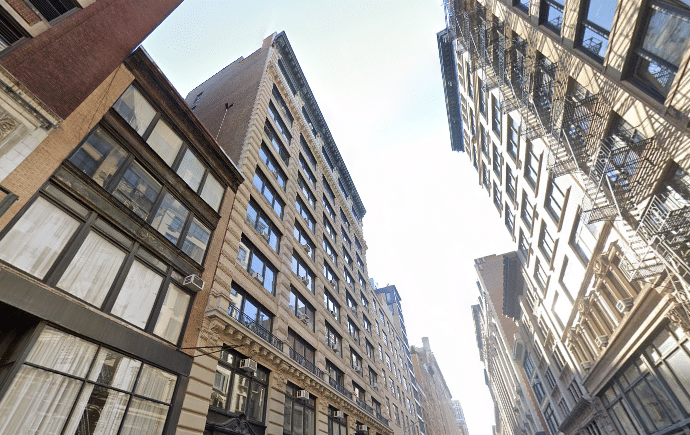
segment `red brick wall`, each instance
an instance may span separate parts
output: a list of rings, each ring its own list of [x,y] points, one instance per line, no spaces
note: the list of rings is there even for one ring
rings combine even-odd
[[[95,89],[156,26],[180,4],[182,0],[100,0],[57,22],[54,26],[8,53],[0,59],[0,64],[6,68],[25,86],[58,115],[64,119]]]

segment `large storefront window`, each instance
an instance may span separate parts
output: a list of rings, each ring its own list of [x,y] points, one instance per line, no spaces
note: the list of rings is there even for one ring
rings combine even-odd
[[[679,329],[667,326],[630,362],[628,367],[618,374],[600,396],[620,434],[649,434],[666,433],[666,429],[673,426],[690,430],[690,343],[684,333]]]
[[[249,420],[260,422],[264,422],[264,413],[268,384],[268,371],[262,367],[258,367],[256,371],[247,371],[240,369],[240,362],[243,358],[238,354],[224,349],[220,355],[219,363],[216,371],[210,406],[215,409],[237,415],[244,413]]]
[[[297,398],[297,392],[301,389],[293,384],[288,383],[286,387],[285,398],[283,434],[296,435],[315,435],[315,399],[312,395],[309,399]]]
[[[0,401],[0,434],[93,434],[120,433],[150,435],[161,434],[167,418],[177,379],[176,375],[150,366],[140,361],[99,345],[68,334],[48,326],[41,333],[5,394]]]

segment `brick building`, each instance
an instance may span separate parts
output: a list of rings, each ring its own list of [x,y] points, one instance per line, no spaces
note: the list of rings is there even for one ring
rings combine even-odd
[[[446,29],[437,35],[453,151],[465,152],[478,180],[515,243],[526,286],[519,299],[519,328],[527,339],[522,363],[551,434],[641,434],[686,433],[690,430],[690,394],[688,337],[690,329],[688,238],[690,201],[687,128],[690,111],[687,38],[678,36],[690,33],[690,6],[678,1],[491,0],[477,1],[446,1]]]
[[[412,382],[406,369],[404,340],[389,309],[369,284],[362,220],[366,210],[284,32],[267,37],[257,51],[228,65],[189,93],[186,101],[247,179],[238,190],[215,275],[210,284],[210,297],[189,385],[189,409],[183,433],[233,433],[314,435],[365,434],[395,435],[418,434]]]

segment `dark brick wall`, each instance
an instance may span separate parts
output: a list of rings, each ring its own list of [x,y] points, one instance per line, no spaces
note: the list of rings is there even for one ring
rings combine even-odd
[[[66,17],[44,32],[21,45],[0,58],[0,64],[6,68],[26,87],[59,116],[64,119],[114,70],[118,67],[132,50],[168,15],[180,4],[182,0],[100,0]]]

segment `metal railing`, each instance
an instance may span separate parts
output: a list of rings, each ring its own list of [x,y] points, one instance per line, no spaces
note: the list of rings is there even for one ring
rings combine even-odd
[[[351,400],[353,399],[353,396],[351,392],[346,389],[343,385],[339,383],[334,379],[329,376],[328,381],[329,381],[329,385],[341,394],[347,398]]]
[[[269,331],[258,323],[256,319],[253,319],[242,312],[241,312],[237,306],[231,305],[228,311],[229,316],[236,320],[246,328],[253,332],[274,347],[282,352],[284,348],[284,342],[276,337]]]
[[[289,354],[290,358],[297,362],[301,366],[305,368],[313,374],[319,378],[323,380],[325,377],[325,373],[320,369],[312,362],[308,360],[302,355],[298,353],[292,347],[288,346],[289,350]]]

